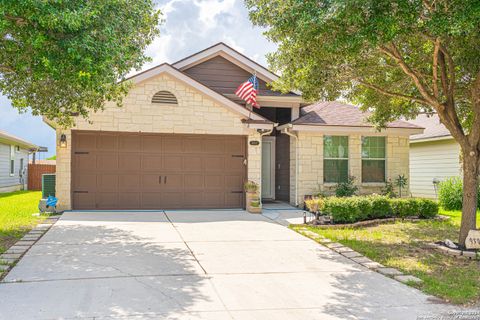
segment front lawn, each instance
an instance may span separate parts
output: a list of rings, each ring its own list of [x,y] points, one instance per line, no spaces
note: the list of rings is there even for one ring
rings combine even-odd
[[[447,211],[441,210],[440,214],[451,217],[445,221],[439,221],[427,220],[419,222],[399,222],[355,229],[320,229],[310,225],[307,229],[348,247],[386,266],[392,267],[422,279],[423,283],[415,286],[429,294],[435,295],[455,304],[480,304],[480,262],[456,258],[442,254],[426,246],[425,243],[447,239],[457,241],[461,211]],[[306,227],[300,226],[291,227],[299,232]],[[478,214],[476,223],[480,225],[480,214]]]
[[[39,212],[38,207],[39,200],[41,199],[41,191],[16,191],[18,192],[6,193],[0,193],[0,254],[6,250],[39,222],[44,218],[37,216],[32,216],[33,213]]]

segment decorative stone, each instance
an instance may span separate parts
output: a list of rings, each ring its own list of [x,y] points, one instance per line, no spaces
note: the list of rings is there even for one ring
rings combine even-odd
[[[377,262],[373,261],[370,262],[360,263],[364,266],[370,269],[376,269],[383,268],[385,267],[381,264]]]
[[[377,271],[382,274],[384,275],[391,276],[395,276],[402,275],[402,272],[394,268],[390,268],[386,267],[388,268],[378,268]]]
[[[28,249],[30,247],[15,247],[13,246],[4,252],[11,254],[11,253],[15,254],[21,254],[25,253]]]
[[[447,251],[446,251],[449,255],[456,256],[460,256],[462,252],[461,250],[455,249],[447,248]]]
[[[358,257],[352,258],[352,260],[358,263],[364,263],[373,262],[372,260],[366,257],[362,256]]]
[[[349,252],[353,250],[347,247],[337,247],[335,248],[334,249],[334,250],[340,253]]]
[[[359,257],[362,255],[360,253],[353,251],[350,251],[346,252],[342,252],[341,254],[346,257],[348,258],[352,258]]]
[[[35,241],[39,239],[40,237],[40,235],[37,236],[33,235],[35,236],[30,235],[26,235],[20,239],[23,241]]]
[[[394,276],[394,279],[403,283],[413,282],[416,283],[421,283],[422,281],[422,280],[418,278],[411,275],[397,275],[399,276]]]
[[[18,259],[22,256],[21,255],[20,253],[5,253],[0,255],[0,259],[6,259],[4,258],[11,259],[9,258],[14,259]]]
[[[0,272],[5,271],[7,271],[9,268],[9,266],[7,265],[0,265]]]
[[[34,244],[35,242],[36,241],[28,240],[20,240],[16,242],[15,245],[21,245],[30,246]]]
[[[0,264],[9,264],[13,263],[18,259],[8,258],[0,258]]]
[[[463,250],[462,255],[470,259],[477,259],[477,253],[473,251],[464,251]]]
[[[446,239],[445,242],[444,242],[447,247],[453,249],[458,249],[458,246],[452,241],[448,239]]]
[[[331,243],[332,241],[330,239],[326,238],[321,238],[323,239],[319,239],[319,242],[325,245]]]
[[[325,245],[327,246],[327,247],[332,249],[336,248],[345,247],[342,244],[333,242]]]
[[[465,243],[466,248],[469,249],[480,249],[480,230],[470,230],[467,236]]]

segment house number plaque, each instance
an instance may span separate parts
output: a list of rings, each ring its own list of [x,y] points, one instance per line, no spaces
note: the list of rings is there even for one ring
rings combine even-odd
[[[260,144],[261,143],[257,140],[253,140],[249,142],[251,144],[249,145],[256,146]]]
[[[480,230],[470,230],[467,236],[465,243],[466,248],[469,249],[480,249]]]

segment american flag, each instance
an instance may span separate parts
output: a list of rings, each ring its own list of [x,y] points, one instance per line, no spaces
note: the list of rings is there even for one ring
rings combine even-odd
[[[238,88],[235,93],[238,97],[246,101],[247,104],[251,104],[253,106],[257,108],[261,108],[260,107],[259,103],[258,105],[256,100],[257,96],[258,88],[259,87],[258,82],[256,75],[251,76],[246,82],[242,83]]]

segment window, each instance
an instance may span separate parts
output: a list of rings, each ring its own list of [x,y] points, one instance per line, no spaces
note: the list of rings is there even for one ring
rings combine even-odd
[[[15,172],[15,147],[14,145],[10,145],[10,176],[14,176]]]
[[[346,182],[348,179],[348,136],[324,136],[324,182],[330,183],[329,182],[333,183]]]
[[[20,152],[20,147],[19,146],[15,146],[15,150],[16,152]]]
[[[362,181],[367,183],[372,182],[385,182],[386,168],[386,148],[385,137],[362,137]]]

